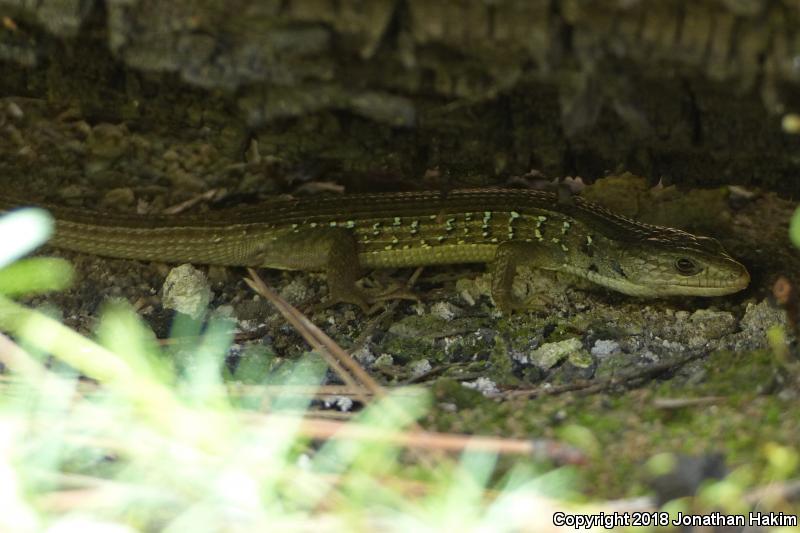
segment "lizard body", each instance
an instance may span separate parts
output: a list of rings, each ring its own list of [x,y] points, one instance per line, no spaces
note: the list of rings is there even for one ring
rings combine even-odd
[[[51,244],[61,248],[110,257],[178,263],[184,262],[327,272],[331,300],[366,306],[367,297],[355,284],[363,269],[482,262],[493,264],[492,296],[504,313],[517,307],[511,296],[511,285],[518,265],[571,273],[600,285],[632,296],[651,297],[682,295],[713,296],[729,294],[747,287],[750,277],[745,267],[730,257],[716,240],[675,229],[637,222],[578,197],[565,201],[555,194],[527,189],[457,189],[449,192],[409,192],[310,197],[280,200],[260,205],[187,216],[120,215],[46,206],[56,218],[56,229]],[[0,208],[6,210],[23,204],[0,199]]]

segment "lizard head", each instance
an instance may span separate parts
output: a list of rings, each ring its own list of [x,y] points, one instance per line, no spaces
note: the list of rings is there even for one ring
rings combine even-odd
[[[617,291],[633,295],[655,297],[684,295],[689,296],[719,296],[737,292],[747,287],[750,281],[750,276],[746,268],[728,254],[717,240],[706,237],[699,237],[682,231],[670,229],[661,234],[651,235],[626,248],[619,261],[617,272],[622,282]]]

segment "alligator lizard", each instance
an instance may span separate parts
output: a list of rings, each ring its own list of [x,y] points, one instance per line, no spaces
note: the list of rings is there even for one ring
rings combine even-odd
[[[747,287],[750,278],[746,268],[727,254],[718,241],[674,229],[641,223],[615,214],[578,196],[564,201],[554,193],[520,189],[466,189],[447,192],[410,192],[311,197],[275,201],[267,204],[188,216],[154,216],[122,215],[49,207],[57,221],[52,246],[110,257],[178,263],[184,262],[326,272],[331,301],[354,303],[365,309],[369,297],[355,285],[363,269],[477,262],[493,263],[492,297],[503,312],[509,312],[520,305],[511,297],[511,285],[518,265],[566,272],[628,295],[651,297],[679,295],[717,296],[733,293]],[[0,209],[8,209],[21,203],[1,200]]]

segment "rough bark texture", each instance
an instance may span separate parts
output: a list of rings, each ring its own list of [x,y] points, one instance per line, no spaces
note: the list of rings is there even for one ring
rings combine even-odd
[[[800,5],[791,0],[606,0],[438,0],[237,0],[222,2],[215,0],[0,0],[0,94],[45,97],[60,107],[77,106],[90,121],[125,122],[132,128],[204,128],[218,131],[223,145],[233,153],[243,150],[250,138],[258,138],[262,151],[290,161],[319,161],[343,174],[422,176],[433,168],[451,181],[485,180],[539,169],[549,175],[579,174],[590,179],[622,167],[647,176],[691,184],[739,183],[795,192],[800,140],[780,128],[783,115],[797,108],[800,77]]]

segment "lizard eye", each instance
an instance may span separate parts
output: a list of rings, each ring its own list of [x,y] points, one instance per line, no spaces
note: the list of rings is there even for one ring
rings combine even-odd
[[[699,270],[695,262],[688,258],[682,257],[675,260],[675,268],[681,275],[688,276],[696,274]]]

